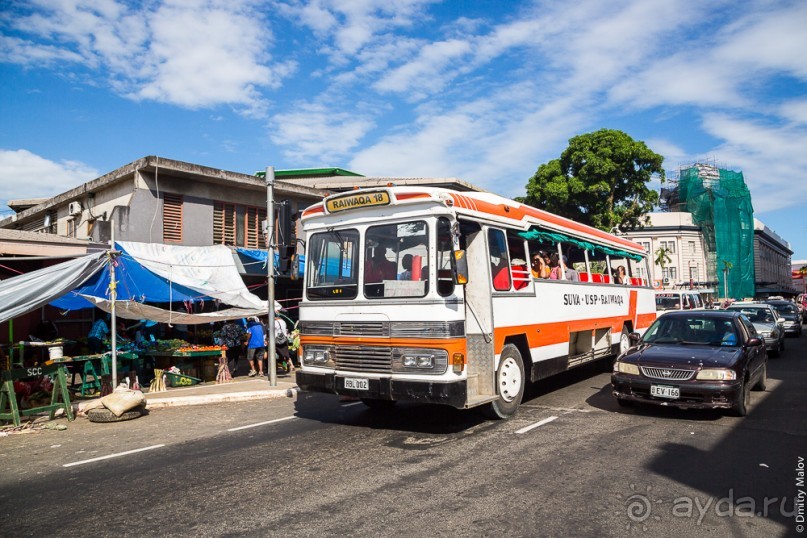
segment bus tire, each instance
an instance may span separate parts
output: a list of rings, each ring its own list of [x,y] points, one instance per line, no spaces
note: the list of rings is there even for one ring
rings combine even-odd
[[[631,344],[630,343],[629,332],[627,326],[623,326],[619,341],[618,350],[618,355],[620,355],[629,349]]]
[[[486,417],[494,419],[507,419],[515,414],[522,400],[525,387],[526,376],[522,358],[516,346],[509,344],[502,349],[499,366],[496,373],[496,389],[498,396],[496,400],[484,406],[482,412]]]

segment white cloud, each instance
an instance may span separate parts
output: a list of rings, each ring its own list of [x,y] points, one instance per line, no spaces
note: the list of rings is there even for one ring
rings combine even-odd
[[[273,39],[268,22],[262,14],[263,3],[256,0],[229,1],[221,0],[166,0],[158,5],[132,7],[112,0],[76,0],[54,4],[40,0],[34,3],[35,12],[13,18],[12,24],[16,32],[26,37],[5,37],[0,44],[0,52],[5,60],[30,66],[52,66],[67,61],[94,69],[119,93],[131,98],[152,100],[189,108],[212,107],[222,104],[230,105],[247,115],[262,116],[268,105],[260,92],[265,88],[274,89],[297,68],[293,61],[272,62],[268,49]]]
[[[318,166],[330,163],[337,167],[348,153],[354,151],[365,135],[375,124],[371,118],[363,115],[329,110],[324,106],[316,104],[297,104],[294,111],[273,116],[271,121],[270,138],[276,144],[285,148],[283,153],[289,158],[308,163],[314,163]]]
[[[341,0],[299,0],[284,9],[318,34],[327,42],[332,42],[332,58],[337,64],[356,54],[381,34],[408,27],[422,20],[425,15],[425,8],[437,0],[386,0],[382,2],[371,0],[352,0],[348,2]]]
[[[71,189],[100,175],[97,170],[81,162],[66,160],[55,162],[24,149],[12,150],[0,149],[0,182],[5,197],[2,201],[3,212],[8,200],[44,197],[51,197]]]
[[[804,179],[807,168],[807,126],[775,126],[723,114],[707,114],[704,119],[704,129],[714,136],[725,141],[713,151],[733,169],[741,170],[752,193],[755,212],[763,212],[801,205],[807,198],[807,183]]]

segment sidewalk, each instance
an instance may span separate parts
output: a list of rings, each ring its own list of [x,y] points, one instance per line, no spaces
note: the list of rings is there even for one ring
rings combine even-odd
[[[297,388],[293,376],[281,377],[277,376],[277,386],[271,386],[267,377],[258,378],[242,377],[235,378],[232,382],[218,384],[214,382],[209,382],[187,387],[170,388],[163,392],[149,393],[144,391],[148,409],[154,409],[170,407],[209,404],[223,402],[233,402],[287,397],[289,391]]]

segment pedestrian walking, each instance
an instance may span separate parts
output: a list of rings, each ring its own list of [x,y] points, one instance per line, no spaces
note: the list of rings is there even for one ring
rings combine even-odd
[[[249,336],[247,347],[247,357],[250,367],[250,371],[248,375],[251,377],[264,375],[263,363],[266,352],[266,340],[264,328],[257,317],[251,317],[247,325],[246,331]],[[257,371],[255,368],[257,362]]]

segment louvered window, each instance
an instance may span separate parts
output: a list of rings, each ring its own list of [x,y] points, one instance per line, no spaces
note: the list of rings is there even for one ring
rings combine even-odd
[[[177,243],[182,242],[182,232],[183,218],[182,220],[183,199],[182,195],[170,194],[166,193],[163,197],[163,241],[166,243]]]
[[[264,248],[262,229],[262,223],[266,218],[266,208],[239,205],[216,202],[214,206],[213,235],[214,244],[220,244],[250,248]]]

